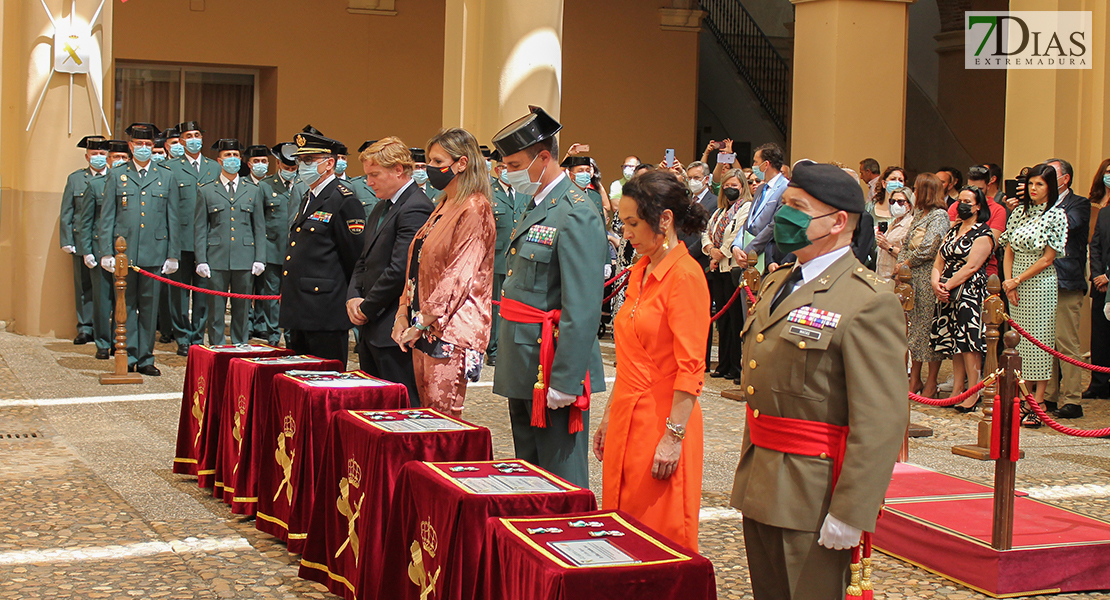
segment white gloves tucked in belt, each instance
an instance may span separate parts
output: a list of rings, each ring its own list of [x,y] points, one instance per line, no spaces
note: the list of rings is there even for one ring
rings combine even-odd
[[[69,254],[76,254],[76,250],[75,246],[70,245],[66,245],[61,248],[63,251]]]
[[[162,267],[161,272],[167,275],[175,273],[179,267],[179,260],[172,258],[168,258]]]
[[[576,397],[572,395],[561,392],[553,388],[549,388],[547,395],[547,407],[550,409],[555,410],[563,408],[572,404],[576,401]]]
[[[97,265],[97,262],[93,254],[89,254],[84,256],[83,261],[86,266],[91,269]]]
[[[110,272],[114,271],[115,267],[115,258],[112,256],[106,256],[102,257],[100,263],[103,269]]]
[[[206,263],[201,263],[196,266],[195,272],[198,276],[205,278],[211,278],[211,271],[209,265]]]
[[[251,270],[252,275],[259,276],[263,274],[265,270],[265,264],[260,262],[253,262]]]
[[[859,545],[863,531],[841,521],[829,513],[826,517],[820,532],[818,543],[827,548],[837,550],[849,549]]]
[[[1110,319],[1110,303],[1104,305],[1104,309],[1103,310],[1104,314],[1109,321]]]

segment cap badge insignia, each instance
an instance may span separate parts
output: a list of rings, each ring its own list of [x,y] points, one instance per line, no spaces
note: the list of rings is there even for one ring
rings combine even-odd
[[[125,182],[128,181],[128,178],[126,174],[121,174],[120,176],[120,180]]]
[[[305,145],[306,141],[303,135],[298,134],[295,138],[295,142],[298,147],[302,147]]]

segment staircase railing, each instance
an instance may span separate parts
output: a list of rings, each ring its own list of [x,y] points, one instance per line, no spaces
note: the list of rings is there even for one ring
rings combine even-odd
[[[777,50],[739,0],[699,0],[701,7],[708,13],[703,22],[715,36],[772,121],[783,135],[787,136],[787,124],[790,102],[791,80],[789,64]]]

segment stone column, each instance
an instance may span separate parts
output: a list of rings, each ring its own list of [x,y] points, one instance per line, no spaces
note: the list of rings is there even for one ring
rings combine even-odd
[[[100,110],[111,107],[113,75],[111,53],[113,2],[106,1],[87,41],[93,71],[102,73],[101,109],[89,82],[90,75],[74,74],[72,96],[72,134],[68,133],[70,109],[69,76],[62,74],[49,75],[53,62],[53,27],[41,3],[16,0],[2,0],[0,27],[3,78],[0,94],[4,109],[0,113],[0,318],[8,322],[8,330],[30,335],[74,336],[76,320],[72,286],[72,258],[60,250],[58,230],[61,196],[68,173],[85,166],[83,151],[74,146],[84,135],[107,134]],[[100,0],[46,0],[46,4],[58,25],[66,24],[75,5],[74,22],[87,24],[100,4]],[[47,89],[36,118],[26,130],[44,85]]]
[[[793,98],[790,161],[807,158],[822,162],[836,160],[853,168],[865,157],[874,157],[883,165],[902,164],[905,144],[905,124],[908,6],[916,0],[792,0],[796,10],[793,67]]]

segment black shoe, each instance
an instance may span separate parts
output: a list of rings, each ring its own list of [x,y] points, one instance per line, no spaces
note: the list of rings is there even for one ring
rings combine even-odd
[[[136,371],[136,368],[134,364],[129,364],[127,368],[127,372],[132,373]]]
[[[952,407],[957,413],[965,414],[977,411],[982,401],[981,396],[972,406],[966,407],[959,404],[953,405]]]
[[[94,340],[89,334],[81,332],[75,337],[73,341],[74,345],[84,345]]]
[[[1082,395],[1082,399],[1087,400],[1091,399],[1095,399],[1110,398],[1110,390],[1102,389],[1089,389],[1084,391]]]
[[[742,381],[740,377],[737,377],[733,379],[733,383],[736,385],[741,385]]]
[[[1080,405],[1072,403],[1064,404],[1064,405],[1055,411],[1054,416],[1061,419],[1070,419],[1083,417],[1083,409]]]
[[[152,365],[148,365],[139,367],[135,370],[140,374],[148,376],[160,376],[161,374],[160,370],[156,366]]]
[[[495,366],[496,362],[496,357],[491,355],[487,355],[486,360],[485,362],[487,366]]]
[[[1045,401],[1042,403],[1046,413],[1055,413],[1058,407],[1058,403],[1054,401]]]
[[[709,375],[713,378],[722,378],[726,377],[726,374],[718,371],[714,371]]]
[[[109,354],[110,354],[108,349],[98,349],[95,354],[95,358],[101,360],[105,360],[109,359]]]
[[[187,357],[189,352],[189,346],[183,345],[179,345],[176,353],[180,356]]]
[[[161,334],[158,340],[158,343],[165,344],[169,343],[173,341],[173,339],[170,335],[166,334]]]
[[[1036,429],[1041,427],[1042,423],[1040,419],[1036,414],[1032,412],[1027,412],[1023,418],[1021,423],[1023,427],[1031,429]]]
[[[738,371],[730,371],[729,373],[725,375],[725,378],[728,379],[735,380],[739,380],[742,374]]]

